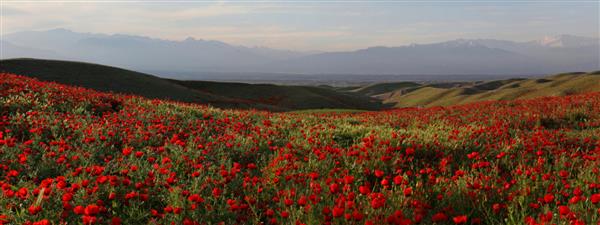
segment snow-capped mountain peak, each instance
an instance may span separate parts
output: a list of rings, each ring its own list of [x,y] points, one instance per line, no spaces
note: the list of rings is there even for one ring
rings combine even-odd
[[[539,40],[533,41],[540,46],[557,48],[568,47],[579,47],[590,46],[599,44],[600,39],[596,38],[581,37],[572,35],[561,35],[557,36],[546,36]]]

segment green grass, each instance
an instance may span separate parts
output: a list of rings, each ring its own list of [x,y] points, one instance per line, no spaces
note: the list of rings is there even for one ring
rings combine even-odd
[[[329,109],[312,109],[302,110],[290,111],[290,113],[306,114],[319,113],[357,113],[368,112],[367,110],[347,109],[331,109],[327,108]]]
[[[222,96],[250,104],[260,104],[272,106],[280,111],[303,109],[317,109],[330,108],[351,109],[374,110],[381,108],[381,104],[370,97],[354,93],[341,92],[328,88],[309,86],[287,86],[268,84],[254,84],[223,82],[195,81],[172,81],[183,86],[206,93]]]
[[[394,82],[390,83],[377,83],[360,87],[354,89],[349,91],[369,96],[371,96],[383,94],[391,91],[395,91],[407,88],[415,87],[420,86],[420,84],[412,82]]]
[[[445,87],[437,85],[427,85],[420,87],[408,92],[404,91],[395,91],[389,94],[388,97],[382,101],[386,104],[391,104],[395,107],[430,106],[445,106],[482,101],[495,100],[504,100],[527,99],[548,96],[562,96],[590,92],[600,91],[600,76],[594,73],[565,73],[538,79],[513,79],[483,82],[478,82],[468,83],[453,87]]]

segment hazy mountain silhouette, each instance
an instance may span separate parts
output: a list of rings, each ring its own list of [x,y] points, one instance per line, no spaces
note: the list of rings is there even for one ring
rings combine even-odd
[[[257,47],[253,48],[231,45],[218,41],[197,40],[192,38],[188,38],[182,41],[171,41],[139,36],[116,34],[112,35],[85,33],[79,33],[64,29],[55,29],[46,31],[33,31],[21,32],[5,35],[3,40],[17,46],[24,46],[28,48],[50,50],[59,54],[66,58],[125,67],[127,68],[148,70],[167,69],[221,71],[230,70],[239,71],[250,66],[303,55],[303,53]],[[29,57],[30,52],[25,51],[15,57]]]
[[[564,35],[526,42],[518,42],[489,39],[465,39],[429,44],[415,44],[397,47],[374,47],[353,51],[337,52],[311,53],[266,48],[237,46],[218,41],[189,38],[181,41],[164,40],[140,36],[117,34],[112,35],[74,32],[66,29],[55,29],[44,31],[28,31],[9,34],[2,36],[3,58],[31,57],[40,58],[78,60],[123,67],[136,70],[242,72],[329,74],[538,74],[571,71],[588,71],[600,69],[599,39]]]
[[[518,73],[537,70],[541,62],[533,58],[520,54],[500,49],[496,49],[468,41],[452,41],[440,43],[421,45],[414,45],[399,47],[375,47],[348,52],[325,53],[287,60],[270,66],[279,72],[286,71],[298,73],[355,73],[366,74],[370,73],[379,74],[481,74],[504,73]]]
[[[2,58],[17,58],[21,57],[42,58],[52,58],[56,59],[60,58],[64,58],[55,52],[48,50],[44,50],[33,48],[18,46],[8,42],[0,40],[0,44],[2,47]]]

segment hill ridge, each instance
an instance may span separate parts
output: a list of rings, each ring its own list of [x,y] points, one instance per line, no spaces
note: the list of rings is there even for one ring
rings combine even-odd
[[[333,108],[338,108],[372,110],[379,109],[382,105],[370,97],[351,93],[340,92],[333,89],[320,87],[290,86],[272,85],[268,86],[257,84],[231,83],[199,81],[182,81],[165,79],[152,75],[115,67],[92,63],[55,60],[44,60],[28,58],[0,60],[0,72],[5,72],[34,77],[44,81],[53,81],[65,84],[89,88],[100,91],[108,91],[118,93],[139,95],[143,97],[173,100],[185,102],[207,104],[221,108],[249,108],[264,109],[274,111],[286,111],[306,109]],[[286,96],[285,100],[280,98]]]

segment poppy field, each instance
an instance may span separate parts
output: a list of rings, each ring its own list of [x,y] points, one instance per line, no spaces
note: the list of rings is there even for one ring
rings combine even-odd
[[[510,101],[489,101],[448,107],[408,108],[374,112],[277,113],[252,110],[222,110],[203,105],[189,104],[101,92],[37,80],[12,74],[0,74],[0,224],[339,224],[600,224],[600,92],[566,96]]]

